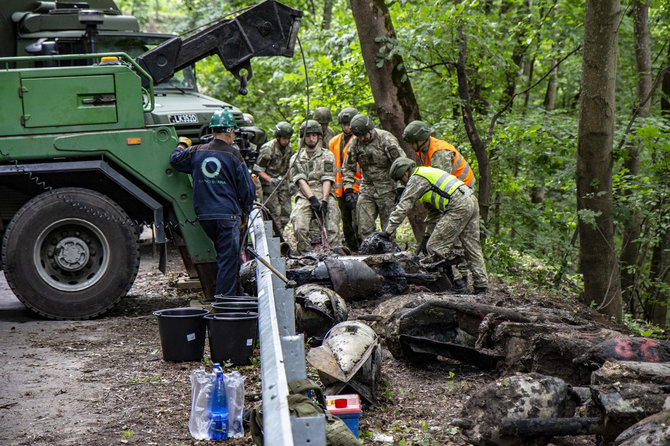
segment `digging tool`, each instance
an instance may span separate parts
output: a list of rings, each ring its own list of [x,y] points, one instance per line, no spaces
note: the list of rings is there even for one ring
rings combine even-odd
[[[265,259],[260,256],[252,247],[245,248],[258,260],[285,283],[287,288],[293,288],[297,286],[297,282],[290,280],[278,270],[269,262]]]

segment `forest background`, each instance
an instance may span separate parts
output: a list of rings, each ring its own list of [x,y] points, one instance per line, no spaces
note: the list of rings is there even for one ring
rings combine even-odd
[[[254,115],[257,124],[268,131],[279,120],[288,120],[296,128],[318,106],[330,107],[334,115],[344,107],[354,106],[400,138],[403,125],[417,118],[431,124],[434,136],[456,145],[476,172],[485,259],[490,272],[504,281],[520,281],[554,290],[566,297],[577,299],[627,323],[643,335],[661,334],[668,325],[670,282],[670,1],[556,0],[395,0],[282,0],[286,4],[304,12],[294,58],[255,58],[248,96],[237,96],[238,83],[214,55],[196,64],[200,91],[235,105]],[[116,0],[123,12],[138,17],[143,30],[181,34],[249,6],[252,2],[231,0]],[[611,90],[610,101],[596,96],[588,107],[589,94],[601,85]],[[602,177],[588,171],[599,168]],[[405,239],[414,240],[408,230]]]

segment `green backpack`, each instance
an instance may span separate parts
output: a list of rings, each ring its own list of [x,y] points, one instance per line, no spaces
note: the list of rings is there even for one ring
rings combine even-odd
[[[301,417],[308,417],[323,414],[325,415],[326,446],[359,446],[360,444],[358,440],[344,422],[339,418],[327,411],[324,397],[322,389],[315,383],[308,379],[298,379],[288,383],[289,389],[288,402],[290,415]],[[250,431],[255,444],[258,446],[263,446],[263,420],[261,404],[251,410],[250,419]],[[317,402],[305,395],[306,391],[311,391],[316,398]]]

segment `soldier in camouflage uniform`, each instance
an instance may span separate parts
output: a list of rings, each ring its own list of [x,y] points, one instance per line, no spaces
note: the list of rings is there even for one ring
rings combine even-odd
[[[365,115],[359,114],[351,119],[350,126],[354,136],[350,142],[343,166],[344,198],[347,205],[352,209],[356,208],[359,235],[363,240],[376,229],[376,219],[379,215],[382,229],[387,225],[389,216],[395,206],[396,192],[396,183],[389,175],[389,169],[392,163],[398,158],[404,157],[404,153],[400,147],[396,138],[390,133],[384,130],[376,129],[372,119]],[[353,190],[354,177],[357,170],[357,163],[362,173],[362,180],[357,201]]]
[[[467,263],[473,274],[474,294],[486,293],[488,283],[486,269],[482,253],[479,236],[479,213],[477,200],[472,190],[456,177],[442,170],[430,167],[417,167],[414,161],[405,158],[396,160],[391,167],[390,172],[392,178],[407,185],[396,208],[389,218],[389,222],[384,231],[383,236],[390,236],[402,222],[416,201],[426,203],[429,210],[426,220],[426,233],[430,235],[426,246],[430,253],[445,257],[458,239],[462,243]],[[462,279],[454,280],[453,292],[464,292],[467,286]]]
[[[329,125],[332,120],[332,115],[330,109],[327,107],[319,107],[314,110],[313,116],[313,120],[317,121],[321,125],[322,133],[323,147],[328,148],[330,140],[337,134]]]
[[[403,131],[403,138],[417,154],[423,166],[438,168],[457,177],[473,190],[475,178],[472,170],[466,160],[454,146],[445,141],[432,137],[430,128],[426,123],[417,120],[409,123]],[[455,280],[463,279],[467,283],[468,269],[466,263],[459,263],[457,267],[458,271],[453,271]],[[426,244],[429,236],[426,232],[418,250],[426,253]],[[454,249],[463,249],[458,240],[454,244]]]
[[[262,146],[255,164],[252,169],[260,179],[264,198],[266,202],[264,204],[275,218],[277,218],[282,229],[288,223],[291,210],[291,199],[288,188],[288,182],[285,177],[288,172],[290,158],[294,154],[290,142],[293,130],[289,122],[283,121],[277,124],[273,130],[275,138]]]
[[[292,159],[290,170],[292,179],[299,191],[296,197],[295,206],[291,215],[299,253],[303,254],[310,251],[312,238],[322,235],[324,225],[327,233],[328,246],[332,248],[341,246],[339,228],[340,214],[332,188],[334,180],[334,158],[331,152],[324,148],[319,137],[322,132],[320,124],[312,119],[306,122],[304,141],[305,145]]]

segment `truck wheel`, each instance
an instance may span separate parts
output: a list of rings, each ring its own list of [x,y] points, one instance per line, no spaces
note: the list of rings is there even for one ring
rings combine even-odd
[[[27,307],[42,315],[56,319],[85,319],[99,315],[115,305],[127,292],[136,278],[139,266],[139,248],[136,226],[121,207],[105,195],[84,188],[61,188],[44,193],[27,202],[13,217],[6,229],[3,240],[2,265],[8,283],[15,294]]]

